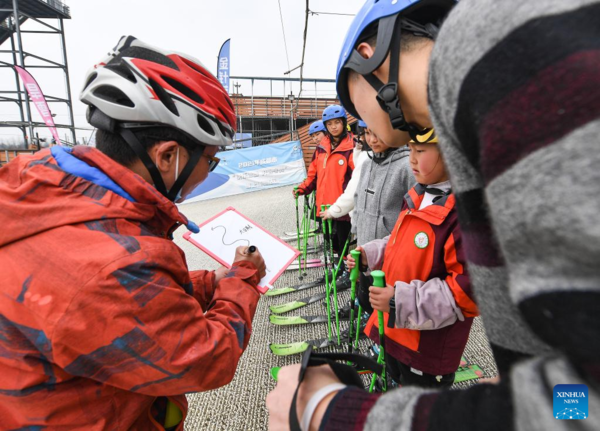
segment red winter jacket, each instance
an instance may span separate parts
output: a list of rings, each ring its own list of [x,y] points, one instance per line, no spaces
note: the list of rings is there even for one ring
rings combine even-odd
[[[168,237],[174,229],[187,221],[177,208],[140,177],[91,147],[75,147],[71,154],[59,146],[30,156],[21,156],[0,170],[0,273],[3,279],[0,300],[0,419],[2,429],[65,428],[83,430],[144,430],[163,429],[156,419],[158,411],[155,402],[159,396],[167,396],[186,413],[185,393],[210,390],[225,385],[233,378],[238,361],[249,341],[252,321],[259,295],[255,288],[259,280],[256,268],[249,262],[239,263],[214,287],[214,272],[188,270],[184,254]]]
[[[465,259],[460,228],[455,207],[455,195],[451,194],[420,210],[426,187],[418,184],[405,195],[405,203],[391,235],[383,239],[370,242],[363,246],[371,269],[382,268],[386,276],[386,283],[396,287],[396,323],[394,328],[388,327],[389,314],[384,312],[386,352],[403,363],[425,373],[436,375],[450,374],[457,369],[468,338],[473,319],[479,312],[472,293],[470,281],[465,265]],[[377,313],[373,313],[364,331],[375,341],[379,342]]]
[[[308,174],[306,180],[298,187],[302,194],[310,194],[316,187],[316,193],[317,215],[320,215],[320,211],[321,205],[333,205],[345,189],[351,178],[354,168],[353,153],[354,143],[352,134],[348,133],[345,139],[342,140],[335,149],[331,153],[331,142],[329,137],[325,136],[317,147],[313,156],[313,159],[309,167]],[[336,220],[350,221],[350,217],[347,215]]]

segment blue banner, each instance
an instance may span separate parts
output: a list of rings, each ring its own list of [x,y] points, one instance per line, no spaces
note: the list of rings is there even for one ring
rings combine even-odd
[[[300,141],[292,141],[284,143],[274,144],[217,153],[221,161],[217,168],[211,172],[205,181],[190,193],[184,203],[188,203],[261,190],[288,185],[298,184],[306,178],[306,172]]]
[[[220,50],[218,58],[217,75],[218,79],[225,89],[230,93],[230,39],[226,40]]]

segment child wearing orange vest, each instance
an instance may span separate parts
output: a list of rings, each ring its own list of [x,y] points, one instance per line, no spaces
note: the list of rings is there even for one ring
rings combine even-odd
[[[372,270],[383,269],[386,275],[387,288],[370,286],[370,302],[374,309],[384,312],[386,365],[388,372],[395,381],[404,385],[416,385],[424,387],[449,387],[452,383],[468,338],[473,318],[478,314],[465,264],[465,259],[455,203],[447,173],[435,137],[425,143],[410,142],[410,162],[417,184],[407,193],[402,210],[391,235],[379,240],[374,240],[360,247],[362,263]],[[375,341],[379,340],[377,316],[373,313],[364,332]],[[355,267],[355,261],[349,257],[348,268]]]
[[[323,112],[322,116],[324,124],[327,130],[316,149],[305,180],[293,194],[306,195],[316,189],[317,216],[321,216],[320,205],[333,205],[344,190],[351,178],[354,167],[353,153],[354,145],[353,135],[347,129],[347,118],[345,109],[338,105],[329,105]],[[351,228],[350,218],[347,214],[333,221],[333,234],[332,241],[335,253],[341,253]]]

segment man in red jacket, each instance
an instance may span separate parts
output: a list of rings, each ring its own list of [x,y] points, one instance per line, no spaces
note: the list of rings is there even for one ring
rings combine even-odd
[[[114,429],[125,430],[182,429],[187,407],[185,393],[208,390],[225,385],[233,378],[240,357],[248,344],[259,294],[255,288],[266,269],[261,254],[239,246],[233,265],[213,272],[188,270],[184,254],[171,240],[173,231],[182,224],[196,233],[199,229],[173,205],[205,179],[218,162],[214,156],[219,146],[231,144],[236,119],[226,91],[197,60],[151,47],[132,37],[123,37],[113,52],[89,73],[80,99],[89,106],[88,119],[98,129],[97,148],[56,146],[31,156],[21,156],[0,170],[0,223],[0,269],[3,279],[0,301],[0,415],[3,429],[65,428],[87,430]]]

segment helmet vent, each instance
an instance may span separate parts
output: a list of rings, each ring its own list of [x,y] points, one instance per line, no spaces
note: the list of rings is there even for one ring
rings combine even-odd
[[[217,120],[217,124],[221,133],[224,137],[233,137],[231,131],[224,126],[221,122]]]
[[[215,132],[213,128],[206,118],[205,118],[200,114],[198,114],[197,117],[198,124],[201,129],[207,133],[212,136],[215,136]],[[217,119],[217,123],[218,125],[218,121]]]
[[[185,96],[190,99],[199,104],[204,104],[205,102],[200,95],[199,95],[191,89],[187,87],[187,86],[176,80],[166,76],[160,76],[163,80],[177,91]]]
[[[215,79],[211,76],[210,76],[203,70],[193,62],[184,57],[182,57],[182,60],[191,68],[202,75],[207,78],[211,78]]]
[[[122,50],[119,54],[115,59],[119,60],[123,57],[127,57],[139,59],[148,61],[162,65],[178,71],[180,70],[179,68],[173,60],[166,56],[150,49],[138,46],[134,46]]]
[[[226,113],[219,107],[218,106],[218,110],[224,119],[226,123],[227,121],[228,123],[228,117]]]
[[[170,111],[175,115],[180,116],[176,106],[171,97],[165,90],[165,89],[152,79],[149,79],[149,83],[159,99],[165,106]]]
[[[97,78],[98,74],[97,72],[93,72],[88,79],[84,87],[84,90]]]
[[[117,74],[133,83],[137,83],[137,80],[133,72],[128,67],[125,62],[121,61],[115,62],[113,60],[106,65],[105,68],[110,70]]]
[[[131,99],[122,91],[115,87],[107,85],[103,85],[94,90],[94,95],[99,98],[121,106],[131,107],[132,108],[136,106]]]
[[[231,100],[229,97],[224,97],[224,98],[226,102],[229,106],[231,109],[235,111],[235,109]]]

